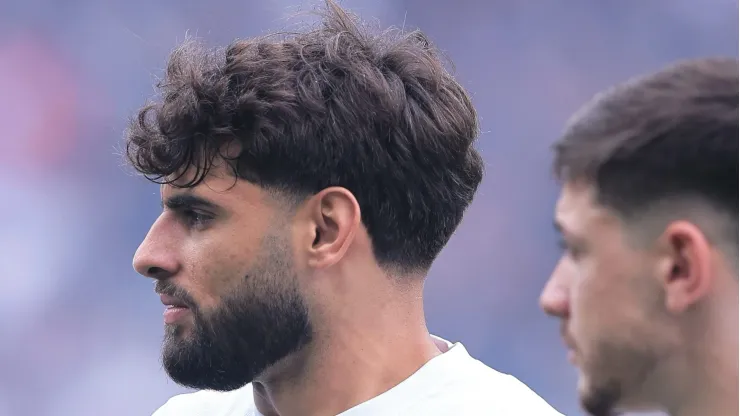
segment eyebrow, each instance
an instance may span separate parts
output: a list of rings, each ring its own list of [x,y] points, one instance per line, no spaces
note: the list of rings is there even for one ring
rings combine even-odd
[[[219,209],[219,206],[205,198],[190,194],[178,194],[167,198],[161,202],[162,209],[167,208],[171,210],[180,210],[188,208],[202,208],[214,210]]]

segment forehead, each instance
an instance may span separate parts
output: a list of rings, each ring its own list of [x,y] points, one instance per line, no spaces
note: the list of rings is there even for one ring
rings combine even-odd
[[[617,217],[608,210],[597,203],[595,191],[591,185],[583,182],[570,182],[564,184],[555,207],[555,220],[558,226],[566,232],[580,234],[578,233],[592,232],[598,229],[611,228],[619,225],[619,221]]]

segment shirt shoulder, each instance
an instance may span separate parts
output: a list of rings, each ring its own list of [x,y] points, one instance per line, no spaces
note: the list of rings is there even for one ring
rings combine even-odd
[[[477,360],[471,358],[472,363],[467,370],[467,374],[464,381],[454,389],[456,393],[450,396],[458,407],[457,411],[466,410],[460,414],[481,415],[495,414],[505,416],[564,416],[524,383],[515,377],[498,371]]]
[[[151,416],[259,416],[256,409],[254,402],[251,384],[239,389],[228,392],[221,392],[204,390],[175,396],[171,398]]]
[[[459,343],[453,344],[449,343],[446,351],[431,360],[410,377],[388,391],[341,414],[343,416],[449,416],[454,415],[479,416],[563,416],[543,399],[522,382],[510,375],[499,372],[470,356],[464,346]]]

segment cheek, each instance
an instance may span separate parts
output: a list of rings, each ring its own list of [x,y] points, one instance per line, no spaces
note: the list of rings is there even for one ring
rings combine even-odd
[[[619,290],[611,271],[602,269],[595,263],[584,262],[579,268],[578,272],[572,282],[570,299],[571,305],[571,328],[574,337],[581,337],[580,343],[587,342],[591,339],[600,338],[600,334],[611,332],[610,328],[616,324],[615,319],[618,312],[622,307]]]
[[[616,262],[584,262],[571,289],[571,323],[574,336],[582,338],[579,342],[594,345],[605,342],[630,342],[631,333],[644,321],[643,317],[645,308],[632,284],[634,272],[632,268]]]
[[[242,242],[232,240],[228,241],[219,241],[211,239],[207,241],[202,241],[198,244],[194,244],[188,252],[186,261],[188,290],[202,308],[209,308],[217,306],[220,298],[227,294],[243,280],[249,271],[249,261],[253,256],[252,251]]]

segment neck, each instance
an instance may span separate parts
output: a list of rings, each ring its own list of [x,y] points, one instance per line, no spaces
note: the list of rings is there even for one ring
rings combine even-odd
[[[737,348],[735,348],[735,359],[729,358],[722,365],[719,361],[713,366],[697,371],[698,377],[692,381],[696,388],[693,394],[687,395],[688,399],[680,403],[670,415],[677,416],[704,416],[708,415],[719,416],[738,416],[738,371]]]
[[[686,379],[691,381],[685,388],[686,394],[681,395],[686,399],[678,401],[670,414],[674,416],[738,416],[738,314],[737,297],[734,301],[723,303],[718,315],[714,326],[704,326],[703,332],[694,334],[698,344],[693,350],[692,370]]]
[[[427,330],[424,318],[420,291],[412,296],[408,293],[392,299],[385,298],[382,304],[358,310],[357,305],[327,315],[332,317],[331,324],[325,326],[331,330],[317,330],[313,341],[300,352],[281,363],[267,375],[254,383],[255,399],[259,411],[266,416],[291,416],[298,415],[313,416],[336,415],[389,390],[410,376],[440,352]]]

